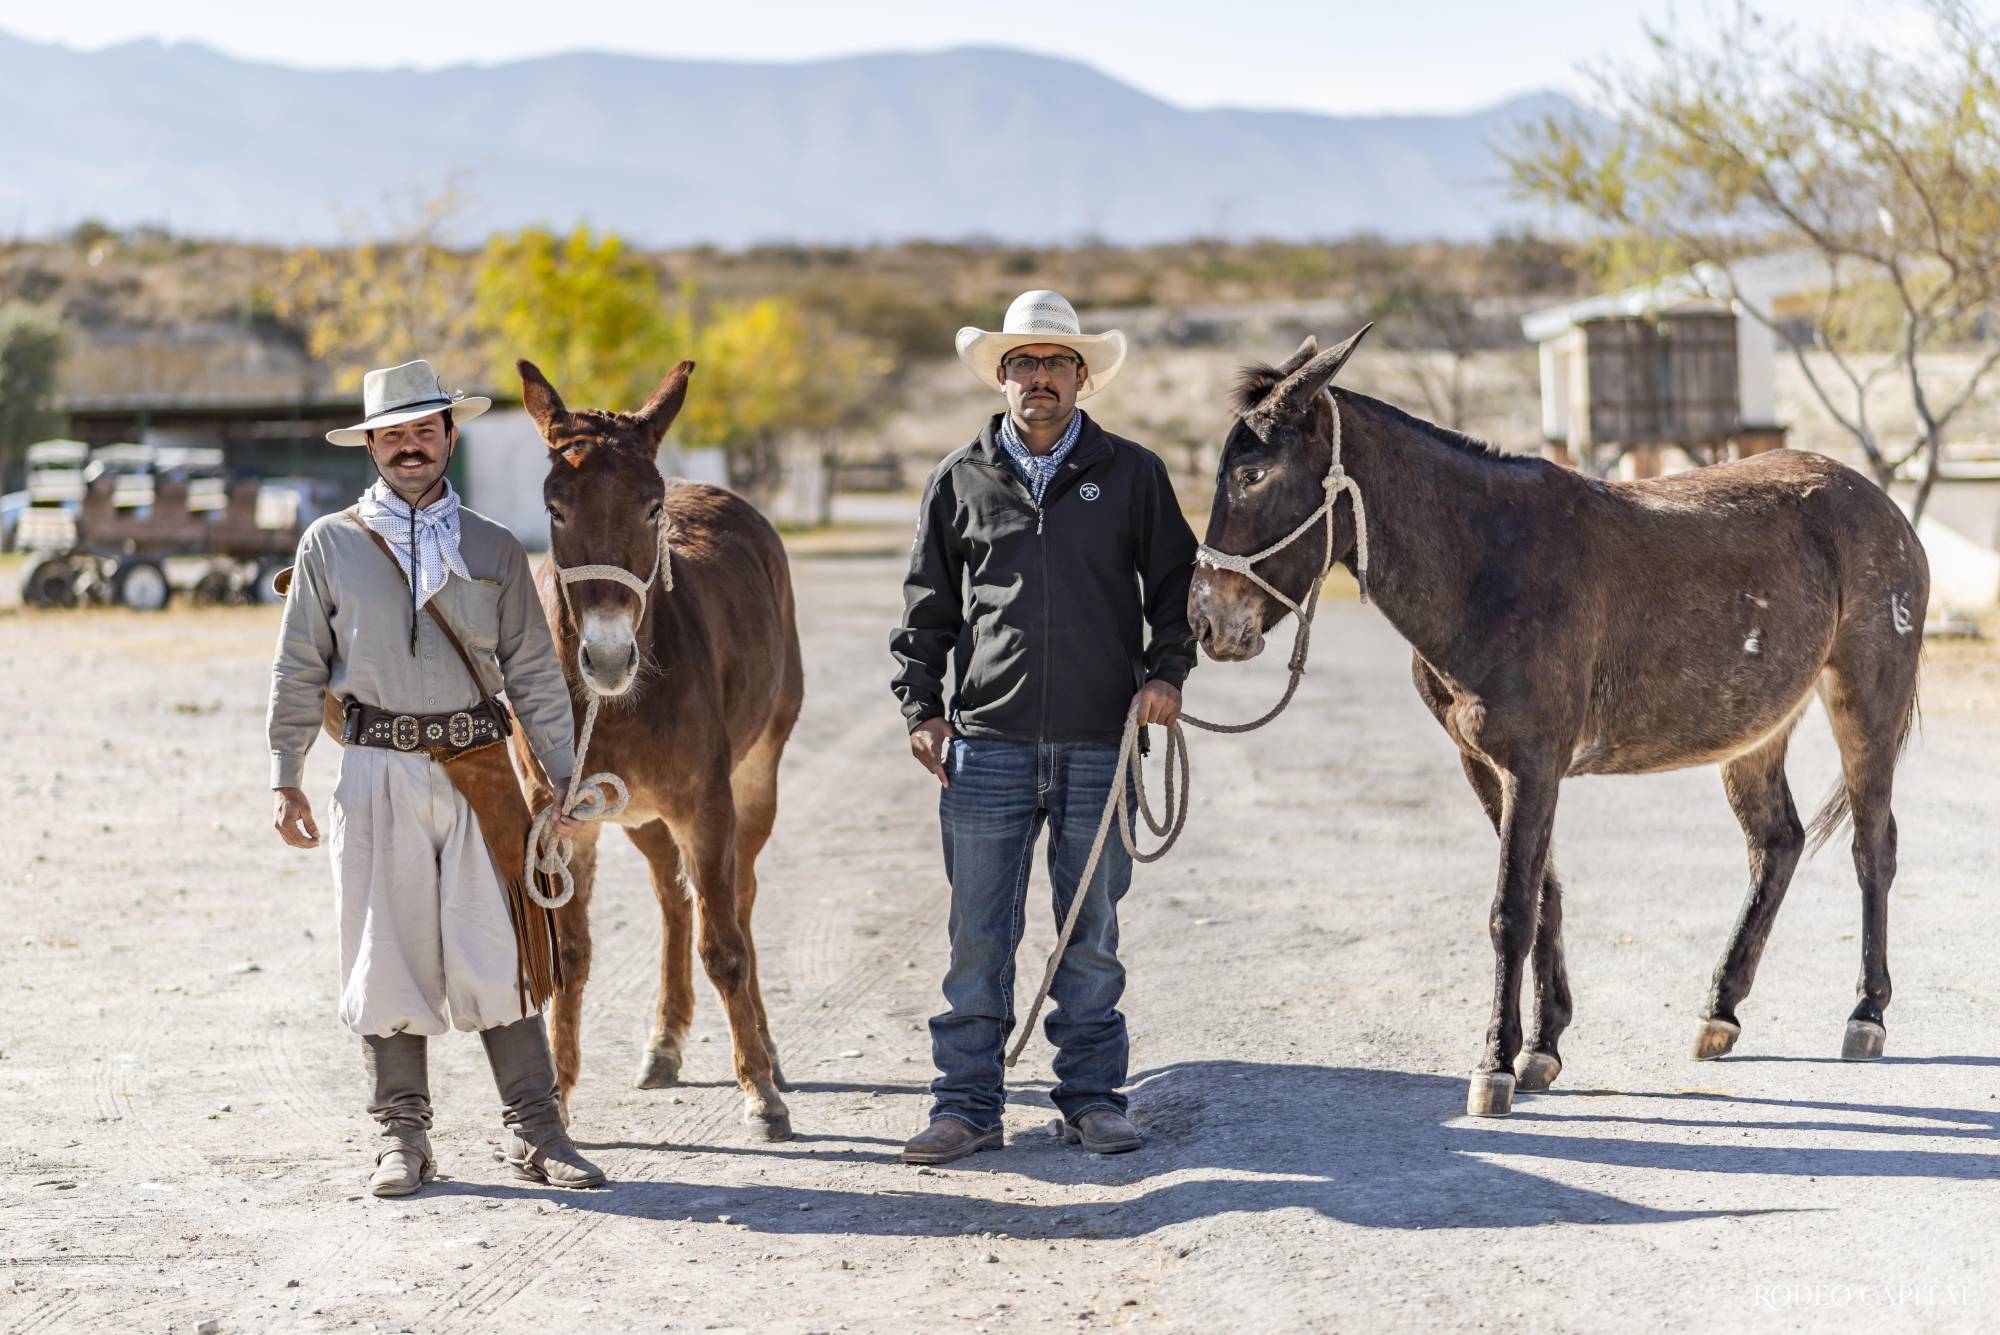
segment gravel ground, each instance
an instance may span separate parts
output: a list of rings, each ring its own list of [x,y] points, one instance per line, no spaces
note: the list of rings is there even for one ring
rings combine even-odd
[[[1485,925],[1495,846],[1452,754],[1408,686],[1406,650],[1371,609],[1328,605],[1305,688],[1281,729],[1245,738],[1194,737],[1194,811],[1182,847],[1139,876],[1125,913],[1138,1154],[1089,1157],[1048,1134],[1046,1046],[1024,1058],[1005,1150],[932,1172],[904,1168],[893,1155],[922,1121],[945,916],[931,781],[909,761],[884,679],[899,567],[868,558],[798,563],[810,697],[786,763],[782,819],[763,865],[759,953],[800,1137],[780,1146],[745,1139],[718,1004],[704,983],[683,1088],[629,1089],[655,985],[656,916],[635,851],[606,836],[575,1134],[617,1180],[604,1191],[568,1195],[509,1181],[492,1160],[497,1109],[476,1041],[458,1034],[433,1045],[442,1183],[403,1203],[362,1196],[369,1146],[358,1043],[333,1021],[334,948],[324,854],[288,851],[270,830],[261,722],[273,612],[1,614],[0,992],[0,1330],[611,1330],[1598,1330],[1991,1329],[2000,1319],[2000,1046],[1994,1020],[1996,671],[1990,643],[1933,654],[1926,729],[1902,771],[1888,1058],[1870,1066],[1836,1060],[1858,965],[1858,891],[1838,847],[1802,867],[1767,951],[1737,1057],[1700,1066],[1687,1059],[1698,1005],[1746,881],[1742,842],[1712,772],[1571,784],[1557,826],[1577,1013],[1558,1090],[1522,1098],[1504,1122],[1460,1116],[1492,985]],[[1249,717],[1279,689],[1282,653],[1245,668],[1201,667],[1189,706],[1211,718]],[[1793,747],[1800,804],[1817,803],[1836,766],[1816,708]],[[1054,933],[1045,912],[1024,947],[1024,994]],[[306,787],[323,809],[338,757],[322,744]]]

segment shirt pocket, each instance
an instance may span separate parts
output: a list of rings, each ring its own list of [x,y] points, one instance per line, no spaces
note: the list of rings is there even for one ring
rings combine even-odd
[[[501,587],[496,583],[454,578],[448,585],[454,597],[446,609],[455,630],[465,642],[468,649],[490,655],[496,650],[499,638]]]

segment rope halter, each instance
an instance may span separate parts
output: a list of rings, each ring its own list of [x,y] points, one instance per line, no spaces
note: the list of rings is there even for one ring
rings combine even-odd
[[[1330,388],[1325,391],[1332,408],[1332,434],[1330,467],[1322,482],[1323,499],[1319,506],[1285,537],[1256,553],[1244,555],[1223,552],[1205,543],[1198,545],[1196,565],[1234,573],[1247,578],[1298,616],[1302,623],[1309,623],[1321,585],[1334,563],[1334,509],[1343,490],[1351,495],[1356,537],[1356,571],[1361,601],[1367,603],[1368,533],[1364,502],[1357,481],[1345,470],[1342,458],[1342,425],[1337,399]],[[1326,545],[1320,569],[1302,606],[1257,573],[1255,565],[1279,553],[1309,532],[1322,518],[1325,522]]]
[[[578,632],[578,676],[590,691],[574,755],[576,777],[563,805],[562,814],[584,821],[612,820],[623,813],[629,802],[629,788],[619,776],[609,770],[583,775],[584,764],[603,696],[584,669],[581,633],[570,599],[570,585],[587,580],[606,580],[623,585],[638,596],[640,606],[633,630],[644,621],[649,594],[656,581],[664,592],[672,592],[671,523],[663,508],[661,521],[656,525],[655,564],[643,579],[621,566],[605,564],[560,565],[551,544],[548,561],[557,578],[566,616]],[[575,882],[569,867],[573,852],[573,838],[551,834],[557,807],[552,803],[535,816],[527,846],[523,880],[529,898],[545,909],[561,908],[574,896]],[[543,896],[536,881],[537,871],[561,887],[555,895]]]

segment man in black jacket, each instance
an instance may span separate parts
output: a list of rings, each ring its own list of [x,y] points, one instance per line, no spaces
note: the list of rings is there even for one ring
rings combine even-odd
[[[1160,460],[1141,446],[1106,432],[1075,405],[1114,377],[1126,353],[1122,333],[1082,334],[1073,308],[1057,294],[1040,290],[1016,299],[1000,332],[961,329],[959,356],[981,381],[1004,391],[1008,410],[989,419],[977,440],[947,458],[927,481],[906,585],[906,612],[890,643],[912,753],[941,783],[940,818],[951,897],[947,1010],[930,1021],[937,1076],[930,1125],[904,1147],[907,1163],[938,1164],[1002,1144],[1003,1048],[1014,1024],[1014,956],[1024,929],[1026,887],[1036,839],[1045,824],[1057,922],[1081,892],[1085,907],[1053,984],[1045,1033],[1056,1047],[1054,1100],[1069,1140],[1097,1153],[1136,1149],[1141,1139],[1124,1112],[1127,1051],[1115,906],[1130,884],[1132,861],[1116,835],[1108,840],[1090,887],[1077,886],[1113,782],[1125,718],[1136,695],[1142,724],[1169,724],[1180,715],[1180,687],[1196,656],[1185,610],[1196,545]],[[944,694],[948,660],[955,689]]]

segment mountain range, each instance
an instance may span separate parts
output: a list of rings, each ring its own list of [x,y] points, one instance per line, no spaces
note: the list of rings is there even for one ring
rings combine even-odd
[[[358,240],[453,184],[468,198],[473,232],[585,221],[648,245],[889,242],[916,239],[1145,244],[1201,237],[1312,240],[1372,232],[1390,239],[1475,239],[1546,218],[1507,194],[1496,148],[1522,125],[1576,110],[1561,94],[1537,93],[1464,115],[1358,117],[1177,107],[1074,61],[990,47],[763,65],[584,53],[435,70],[306,70],[240,60],[196,44],[139,41],[86,53],[0,34],[0,125],[10,125],[0,186],[0,235],[41,236],[92,218],[116,226],[158,224],[180,234],[287,243]]]

